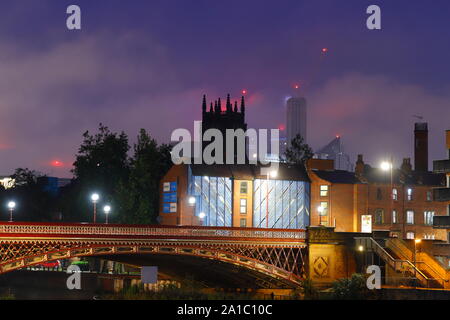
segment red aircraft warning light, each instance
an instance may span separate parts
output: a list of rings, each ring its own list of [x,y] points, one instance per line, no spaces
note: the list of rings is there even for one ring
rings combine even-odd
[[[328,48],[322,48],[322,53],[324,53],[328,52]]]
[[[57,160],[53,160],[51,163],[52,166],[55,167],[62,167],[63,165],[63,163],[61,161]]]
[[[244,95],[248,94],[247,93],[247,90],[245,89],[244,89],[240,92]]]

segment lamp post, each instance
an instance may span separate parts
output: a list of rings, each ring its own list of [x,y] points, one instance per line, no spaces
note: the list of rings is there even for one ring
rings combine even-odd
[[[266,228],[270,227],[269,226],[268,220],[269,218],[269,183],[270,177],[275,178],[277,177],[277,171],[275,170],[273,170],[268,173],[267,172],[266,190]]]
[[[109,205],[105,205],[103,209],[103,210],[105,214],[106,220],[106,224],[108,224],[108,216],[111,210],[111,206]]]
[[[98,201],[100,197],[97,193],[93,193],[91,196],[91,199],[93,203],[93,223],[96,223],[96,204]]]
[[[384,171],[390,171],[390,194],[389,192],[390,200],[390,205],[391,225],[391,230],[393,226],[393,220],[392,222],[393,216],[393,170],[393,158],[391,155],[390,160],[391,161],[383,161],[381,164],[381,169]]]
[[[417,245],[421,243],[421,239],[415,239],[414,242],[414,254],[413,261],[414,259],[414,264],[415,270],[414,268],[415,284],[417,280],[417,262],[416,258],[417,252]]]
[[[12,222],[13,220],[13,211],[16,205],[17,204],[13,201],[9,201],[7,205],[8,208],[10,213],[10,218],[9,222]]]
[[[323,213],[325,209],[321,204],[317,209],[317,210],[319,213],[319,226],[323,225],[322,224],[321,221],[322,213]]]

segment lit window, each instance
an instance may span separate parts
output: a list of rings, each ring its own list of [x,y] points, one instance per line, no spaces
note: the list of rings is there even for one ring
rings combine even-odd
[[[320,188],[320,195],[321,197],[325,197],[328,196],[328,189],[329,191],[328,187],[329,189],[328,185],[321,185]]]
[[[375,224],[383,224],[384,222],[384,210],[382,209],[376,209],[375,212]]]
[[[392,212],[392,223],[398,223],[398,219],[397,212],[398,211],[394,210]]]
[[[247,225],[247,219],[243,218],[241,218],[240,221],[240,227],[246,227]]]
[[[398,192],[396,188],[393,188],[392,191],[392,199],[394,200],[398,200]]]
[[[432,191],[427,191],[427,201],[432,201]]]
[[[425,211],[424,214],[424,224],[429,226],[433,225],[433,223],[434,211]]]
[[[240,185],[240,193],[243,194],[247,194],[248,186],[247,182],[241,182]]]
[[[407,191],[407,200],[410,201],[412,200],[412,196],[413,192],[412,188],[408,188]]]
[[[247,212],[247,199],[243,199],[245,198],[241,199],[240,200],[240,213],[242,214],[246,214]]]
[[[415,233],[413,232],[407,232],[406,237],[408,239],[412,239],[410,240],[415,239]]]
[[[414,211],[410,210],[407,210],[406,213],[407,219],[406,223],[409,224],[414,224]]]

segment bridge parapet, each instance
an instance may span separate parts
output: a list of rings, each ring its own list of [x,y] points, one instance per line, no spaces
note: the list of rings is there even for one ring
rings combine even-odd
[[[219,238],[240,239],[265,239],[267,240],[306,241],[306,231],[299,229],[272,229],[250,228],[214,227],[190,226],[172,226],[150,225],[111,225],[76,223],[78,224],[42,223],[6,222],[0,222],[0,237],[17,235],[61,237],[79,236],[84,237],[103,237],[107,236],[122,237],[175,237],[195,239],[215,239]]]

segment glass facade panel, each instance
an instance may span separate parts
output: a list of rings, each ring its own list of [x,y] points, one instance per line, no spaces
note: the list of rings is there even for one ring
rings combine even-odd
[[[200,217],[200,213],[204,213],[205,217],[201,220],[203,225],[212,226],[232,226],[232,184],[230,179],[225,177],[212,177],[190,176],[189,189],[190,194],[197,199],[195,207],[195,215]]]
[[[273,180],[260,179],[255,179],[254,184],[254,207],[253,226],[261,228],[276,228],[299,229],[304,228],[309,225],[309,183],[301,181]]]

